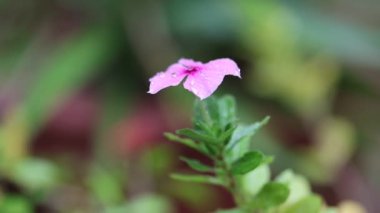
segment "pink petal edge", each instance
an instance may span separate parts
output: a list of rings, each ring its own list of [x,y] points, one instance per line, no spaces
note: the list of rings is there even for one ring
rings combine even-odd
[[[150,85],[148,93],[153,94],[155,94],[161,90],[168,87],[180,85],[181,81],[187,76],[183,73],[184,67],[178,64],[174,64],[170,66],[169,66],[167,70],[166,71],[157,73],[156,75],[149,79],[150,83]]]

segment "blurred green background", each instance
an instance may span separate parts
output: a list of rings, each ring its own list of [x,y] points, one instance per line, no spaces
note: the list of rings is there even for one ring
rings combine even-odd
[[[376,0],[327,0],[323,1],[311,0],[134,0],[38,0],[22,1],[0,0],[0,212],[10,213],[49,212],[79,213],[84,212],[134,212],[138,213],[153,212],[209,212],[218,208],[228,208],[234,205],[228,193],[218,188],[197,184],[183,183],[169,179],[169,172],[188,169],[178,158],[180,154],[202,157],[182,146],[168,142],[163,138],[162,133],[191,125],[191,107],[194,96],[180,87],[167,89],[154,96],[147,94],[149,78],[183,56],[206,62],[215,58],[230,57],[238,63],[242,71],[242,80],[227,77],[216,95],[229,93],[236,97],[242,122],[252,122],[270,114],[272,120],[254,139],[253,146],[277,157],[272,167],[275,173],[290,168],[310,179],[314,191],[322,194],[328,205],[339,205],[348,201],[359,203],[369,212],[380,212],[380,32],[380,2]]]

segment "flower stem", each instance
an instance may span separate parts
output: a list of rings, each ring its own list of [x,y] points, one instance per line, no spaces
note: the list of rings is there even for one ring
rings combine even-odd
[[[222,163],[223,162],[222,164],[226,173],[227,181],[227,187],[230,192],[232,195],[237,206],[241,208],[243,206],[244,202],[243,196],[240,193],[236,179],[234,177],[231,172],[228,168],[226,163],[223,159]]]
[[[216,161],[216,165],[222,172],[223,170],[223,177],[225,178],[226,182],[225,187],[231,194],[234,200],[236,205],[240,210],[244,212],[247,210],[245,201],[244,196],[239,188],[239,186],[235,176],[232,173],[222,153],[224,152],[221,152],[217,158]]]

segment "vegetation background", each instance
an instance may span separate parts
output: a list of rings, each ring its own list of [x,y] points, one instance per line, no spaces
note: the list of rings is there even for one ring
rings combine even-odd
[[[168,178],[170,172],[187,170],[186,166],[177,159],[180,154],[201,157],[182,146],[165,141],[162,132],[190,126],[191,108],[194,96],[180,87],[168,89],[154,96],[147,94],[149,77],[182,57],[203,61],[226,57],[235,59],[242,69],[242,80],[227,77],[217,94],[231,94],[236,97],[241,121],[252,122],[270,114],[272,120],[254,139],[254,146],[277,158],[272,166],[274,173],[290,168],[310,179],[314,191],[322,194],[329,205],[339,205],[348,200],[358,202],[369,212],[380,212],[380,128],[380,3],[376,0],[327,0],[323,1],[279,0],[97,0],[38,0],[22,1],[0,0],[0,212],[164,212],[209,212],[218,208],[227,208],[234,205],[228,193],[218,188],[197,184],[182,183]]]

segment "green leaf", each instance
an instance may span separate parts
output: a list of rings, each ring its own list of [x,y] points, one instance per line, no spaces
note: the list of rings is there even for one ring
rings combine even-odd
[[[267,124],[270,118],[269,116],[266,116],[263,120],[255,123],[248,126],[238,126],[235,130],[227,146],[227,149],[230,150],[244,138],[253,136],[263,125]]]
[[[244,138],[242,138],[239,143],[238,143],[231,149],[230,150],[226,150],[224,155],[225,155],[227,163],[230,164],[231,164],[243,156],[247,151],[248,150],[250,150],[250,138],[246,137]]]
[[[129,203],[124,203],[124,204],[113,206],[106,206],[104,210],[105,213],[121,213],[130,212],[131,209],[130,208]]]
[[[127,213],[125,212],[142,213],[151,212],[158,213],[162,213],[175,212],[172,210],[174,210],[169,200],[166,198],[160,195],[152,194],[145,194],[140,196],[139,196],[130,200],[127,202],[120,205],[112,206],[106,206],[105,213]]]
[[[251,171],[244,175],[241,179],[241,186],[243,191],[248,195],[253,196],[257,194],[264,185],[270,181],[270,170],[268,165],[266,164],[262,164],[254,170]]]
[[[117,174],[118,169],[112,168],[113,169],[98,167],[92,167],[87,180],[87,185],[90,190],[92,195],[101,203],[105,205],[113,205],[118,203],[123,200],[123,179],[120,174]]]
[[[203,164],[199,161],[194,159],[190,159],[185,157],[180,157],[181,160],[185,162],[186,162],[187,165],[193,169],[200,172],[212,172],[215,170],[209,166]]]
[[[147,150],[142,154],[140,159],[139,166],[144,168],[148,170],[153,177],[165,175],[167,175],[167,174],[169,170],[170,172],[177,162],[177,159],[176,152],[171,145],[172,144],[162,144],[151,148]]]
[[[256,196],[251,205],[255,208],[263,209],[267,209],[273,207],[279,206],[280,204],[284,203],[289,195],[289,190],[287,186],[283,184],[274,182],[270,182],[265,185],[264,186]]]
[[[5,195],[7,196],[2,196],[0,200],[0,212],[9,213],[30,213],[34,212],[32,203],[26,198],[21,196],[11,195]]]
[[[217,99],[213,97],[208,98],[202,101],[196,101],[194,107],[194,118],[193,122],[196,129],[199,130],[203,130],[204,132],[211,133],[211,135],[219,135],[219,133],[223,132],[228,125],[236,123],[236,110],[234,98],[231,96],[224,96],[224,97]]]
[[[205,123],[201,121],[198,121],[194,123],[194,129],[202,131],[208,133],[209,135],[213,135],[214,133],[212,128]]]
[[[222,132],[219,138],[219,141],[223,142],[223,144],[227,144],[229,141],[233,133],[237,127],[238,126],[228,125],[226,126],[226,130]]]
[[[232,96],[228,95],[224,96],[218,100],[219,118],[219,126],[222,128],[226,127],[227,125],[231,123],[235,123],[237,119],[236,118],[236,104],[235,100]]]
[[[216,148],[214,144],[199,143],[202,144],[204,146],[207,151],[208,155],[208,156],[213,157],[216,155],[217,155],[218,151],[217,146]]]
[[[199,151],[203,153],[207,153],[207,150],[198,144],[194,141],[190,139],[186,138],[182,138],[172,133],[167,132],[163,134],[167,139],[171,141],[178,142],[189,147]]]
[[[201,100],[197,100],[195,101],[194,110],[194,118],[193,123],[202,122],[206,124],[210,127],[214,125],[215,123],[219,121],[219,112],[217,99],[212,96],[202,101]]]
[[[186,202],[187,205],[192,207],[192,212],[204,212],[204,206],[206,206],[212,202],[217,202],[215,194],[215,188],[206,187],[202,184],[187,182],[177,181],[173,181],[166,187],[168,187],[166,191],[166,195],[175,198],[176,200]]]
[[[285,170],[274,180],[277,182],[282,183],[287,185],[290,191],[290,192],[289,196],[283,206],[287,206],[292,205],[300,200],[305,197],[310,195],[311,193],[310,185],[305,177],[298,175],[294,174],[293,171],[289,170]]]
[[[319,213],[321,209],[322,205],[322,200],[319,196],[315,195],[310,195],[306,197],[305,197],[297,202],[293,205],[284,211],[284,213],[305,213],[303,212],[312,213]]]
[[[262,164],[271,164],[274,160],[275,158],[272,156],[265,156],[264,160],[263,160]]]
[[[215,177],[207,175],[196,175],[186,174],[182,174],[174,173],[176,174],[171,174],[170,177],[176,180],[191,182],[202,183],[207,183],[217,185],[224,185],[224,183],[219,179]]]
[[[212,97],[208,98],[202,101],[196,101],[194,108],[194,124],[201,123],[207,124],[208,128],[213,127],[215,127],[220,130],[223,130],[228,124],[236,122],[236,106],[234,98],[231,96],[225,96],[219,99]],[[202,128],[202,130],[206,130],[207,128],[197,126]]]
[[[129,202],[130,211],[126,212],[145,213],[151,212],[158,213],[163,213],[174,212],[174,210],[168,198],[163,196],[164,195],[152,194],[148,194],[137,197]]]
[[[31,190],[48,190],[53,187],[59,182],[60,178],[60,172],[59,167],[55,165],[49,161],[41,159],[33,158],[28,158],[21,162],[15,167],[14,174],[14,179],[25,187]]]
[[[187,128],[183,129],[181,129],[176,131],[177,134],[187,137],[194,140],[202,143],[217,144],[217,140],[205,134],[195,130]]]
[[[265,155],[260,152],[256,151],[252,151],[245,154],[240,158],[232,164],[231,171],[234,175],[242,175],[247,173],[253,170],[259,166],[265,159]]]
[[[338,208],[332,207],[327,207],[326,209],[326,207],[321,211],[319,212],[322,213],[339,213],[339,212]]]

